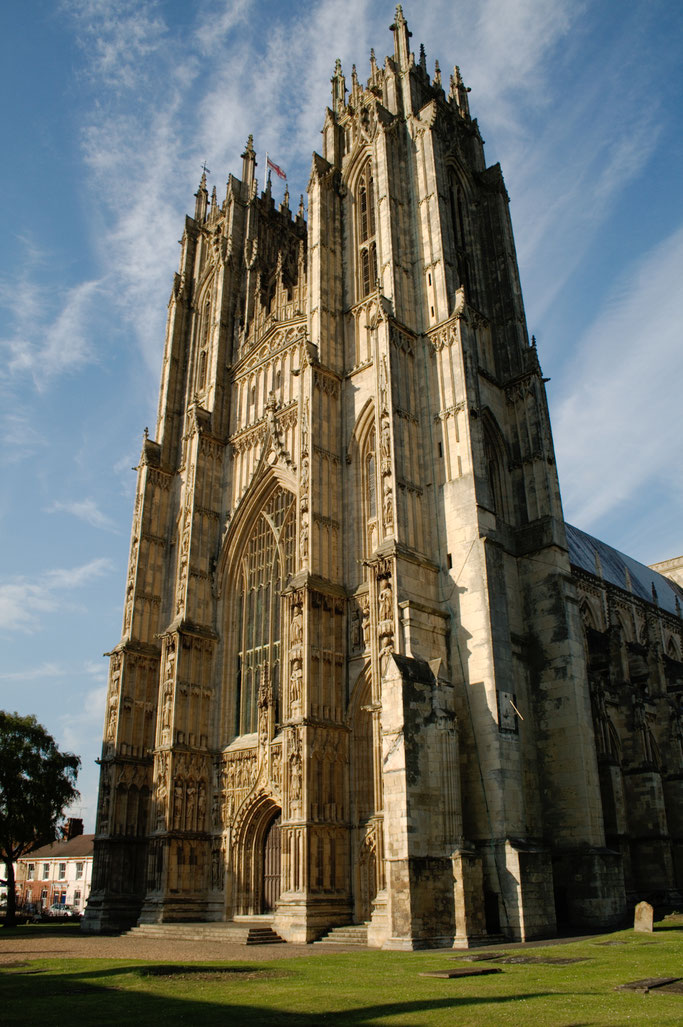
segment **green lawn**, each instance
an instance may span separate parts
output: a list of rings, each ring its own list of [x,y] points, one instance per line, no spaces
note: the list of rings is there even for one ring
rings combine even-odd
[[[574,964],[468,963],[456,951],[408,953],[365,951],[281,959],[271,962],[179,965],[96,959],[28,961],[21,966],[3,967],[0,976],[0,1022],[4,1025],[85,1025],[138,1024],[142,1027],[170,1027],[177,1023],[199,1025],[355,1025],[376,1024],[415,1027],[422,1025],[503,1025],[568,1027],[572,1025],[683,1024],[683,995],[614,991],[616,985],[648,977],[683,976],[683,924],[667,923],[650,935],[635,934],[630,930],[565,945],[509,951],[510,956],[556,959],[583,958]],[[456,966],[501,966],[501,974],[450,980],[420,977],[419,972]]]

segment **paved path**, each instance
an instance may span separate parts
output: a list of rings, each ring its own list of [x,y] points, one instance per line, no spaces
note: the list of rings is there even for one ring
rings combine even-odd
[[[220,941],[178,941],[144,937],[85,935],[73,928],[44,928],[28,926],[5,932],[0,927],[0,965],[16,964],[36,959],[53,958],[79,959],[86,958],[141,960],[164,963],[176,962],[181,963],[241,961],[248,964],[300,956],[318,956],[341,952],[358,952],[360,949],[339,945],[306,945],[290,944],[248,946]],[[486,950],[531,947],[582,940],[578,937],[546,940],[541,942],[517,943],[487,946]],[[438,953],[460,955],[462,950],[433,949],[414,952],[414,956],[433,956]]]

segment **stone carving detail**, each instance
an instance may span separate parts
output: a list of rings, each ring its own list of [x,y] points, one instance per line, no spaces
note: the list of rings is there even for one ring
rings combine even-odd
[[[205,830],[206,812],[206,799],[207,791],[205,779],[197,780],[191,776],[185,780],[180,774],[175,776],[173,790],[172,829],[175,831],[182,830],[186,832],[201,832]]]
[[[391,569],[388,561],[382,561],[378,569],[377,578],[378,612],[378,630],[380,657],[394,650],[394,598],[391,580]]]
[[[107,719],[105,735],[106,741],[111,743],[115,743],[120,701],[120,689],[121,667],[122,660],[121,655],[117,653],[112,655],[110,667],[110,683],[107,704]]]
[[[292,597],[290,632],[290,685],[289,692],[290,710],[292,714],[299,712],[302,695],[303,673],[303,635],[304,629],[303,608],[304,596],[302,592],[295,592]]]
[[[380,418],[381,424],[380,431],[379,458],[382,486],[382,512],[385,535],[394,534],[394,498],[392,482],[392,453],[391,422],[387,382],[387,375],[385,359],[383,359],[380,371]]]
[[[255,749],[249,749],[227,754],[223,757],[222,767],[220,775],[220,809],[223,825],[230,824],[233,820],[235,813],[255,783],[257,772],[257,754]]]
[[[288,467],[292,467],[292,460],[284,445],[281,435],[281,431],[284,426],[276,417],[277,409],[277,403],[274,392],[271,392],[266,405],[266,420],[271,440],[273,451],[278,459],[282,460]]]
[[[295,817],[301,815],[302,805],[302,748],[300,734],[296,729],[292,729],[288,756],[289,796],[289,803],[290,817]]]
[[[157,831],[161,831],[166,830],[167,826],[168,804],[168,778],[169,754],[165,752],[157,755],[157,766],[155,774],[156,783],[155,788],[155,827]]]
[[[271,746],[271,781],[273,789],[278,792],[281,792],[282,784],[282,750],[281,745]]]
[[[305,568],[308,564],[309,551],[308,547],[309,539],[308,517],[309,503],[309,469],[310,465],[309,440],[309,402],[306,398],[302,405],[300,423],[300,455],[301,473],[299,485],[299,504],[300,520],[299,551],[301,566]]]
[[[222,890],[224,886],[225,866],[225,850],[223,844],[215,844],[212,849],[211,856],[211,888],[215,890]]]
[[[183,522],[179,552],[178,575],[176,602],[176,614],[180,614],[184,606],[187,588],[188,568],[192,519],[192,511],[188,504],[183,517]]]
[[[262,752],[268,741],[270,733],[269,728],[269,711],[272,704],[272,692],[268,662],[266,661],[264,665],[257,698],[258,714],[258,738],[260,751]]]

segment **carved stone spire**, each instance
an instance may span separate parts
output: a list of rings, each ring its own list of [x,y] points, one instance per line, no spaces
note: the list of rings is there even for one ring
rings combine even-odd
[[[423,72],[427,75],[426,51],[423,43],[421,42],[419,52],[419,65]]]
[[[390,27],[394,34],[394,58],[400,71],[404,71],[408,70],[410,53],[409,40],[412,34],[408,29],[407,22],[403,15],[402,6],[396,6],[395,21]]]
[[[204,221],[206,217],[208,202],[208,196],[206,174],[207,173],[203,172],[198,190],[195,195],[196,199],[195,212],[195,220],[200,221]]]
[[[375,52],[374,48],[371,48],[370,53],[370,85],[376,85],[377,81],[378,73],[378,69],[377,65]]]
[[[336,58],[334,74],[331,80],[332,88],[332,108],[335,113],[339,113],[345,105],[345,95],[346,93],[345,80],[342,70],[341,59]]]
[[[470,116],[468,97],[467,95],[470,91],[469,87],[465,86],[458,66],[454,66],[454,73],[451,77],[449,98],[455,101],[463,117],[469,118]]]
[[[241,155],[243,160],[242,181],[246,187],[247,195],[250,195],[252,189],[256,164],[256,156],[253,145],[253,135],[249,134],[245,150]]]

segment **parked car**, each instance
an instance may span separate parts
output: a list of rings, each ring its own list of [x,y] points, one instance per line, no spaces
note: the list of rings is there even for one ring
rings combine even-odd
[[[49,917],[62,918],[68,918],[72,919],[80,917],[80,912],[74,907],[69,905],[58,903],[54,903],[45,911],[45,915]]]

